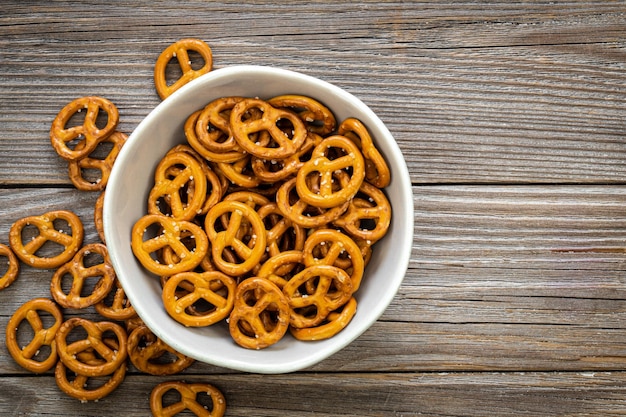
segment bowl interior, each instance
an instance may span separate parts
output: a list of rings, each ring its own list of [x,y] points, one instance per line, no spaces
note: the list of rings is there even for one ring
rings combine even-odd
[[[413,206],[410,179],[404,159],[393,137],[376,115],[362,102],[342,89],[309,76],[286,70],[255,66],[237,66],[215,70],[181,88],[157,106],[138,126],[129,138],[116,161],[107,186],[103,212],[104,231],[112,262],[128,298],[140,316],[155,334],[177,351],[204,362],[237,370],[260,373],[281,373],[295,371],[312,365],[340,350],[364,332],[384,311],[395,295],[406,272],[411,250],[413,231]],[[279,343],[262,350],[252,350],[241,348],[233,342],[224,323],[204,328],[187,328],[169,317],[162,304],[159,278],[145,271],[130,249],[130,232],[134,223],[147,212],[147,197],[153,182],[153,174],[158,162],[173,145],[185,142],[183,126],[188,116],[214,99],[234,95],[268,98],[281,94],[304,94],[319,100],[332,110],[338,121],[351,117],[357,117],[366,125],[392,170],[392,182],[385,190],[392,206],[392,222],[387,236],[377,243],[360,288],[355,295],[358,302],[357,313],[348,327],[331,339],[313,342],[301,342],[287,334]]]

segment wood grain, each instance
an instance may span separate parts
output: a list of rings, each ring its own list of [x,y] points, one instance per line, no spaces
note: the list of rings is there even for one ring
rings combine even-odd
[[[251,63],[292,69],[330,81],[359,97],[378,114],[396,138],[408,165],[413,186],[415,228],[410,265],[399,292],[380,320],[347,348],[305,371],[283,375],[250,375],[198,362],[176,378],[214,383],[226,394],[229,416],[462,416],[601,416],[626,414],[626,326],[626,6],[623,1],[530,2],[381,2],[377,0],[353,2],[186,1],[52,2],[7,0],[0,15],[0,243],[6,243],[9,228],[16,219],[54,209],[73,209],[85,224],[85,243],[98,241],[93,222],[93,207],[97,194],[75,191],[67,176],[67,164],[53,152],[49,140],[50,125],[57,112],[73,98],[94,93],[111,99],[121,111],[120,130],[129,134],[160,101],[153,88],[152,71],[157,55],[170,43],[183,37],[199,37],[212,45],[215,68]],[[169,378],[148,376],[131,367],[122,387],[103,400],[83,404],[60,393],[50,372],[36,377],[18,366],[0,342],[0,415],[86,416],[149,415],[148,395],[153,386]],[[23,267],[17,282],[0,293],[0,335],[13,311],[29,298],[48,295],[52,271]],[[97,317],[93,310],[66,310],[66,316]]]

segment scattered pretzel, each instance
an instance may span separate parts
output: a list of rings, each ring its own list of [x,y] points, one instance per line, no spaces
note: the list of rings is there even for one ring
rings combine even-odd
[[[6,343],[7,349],[15,361],[24,368],[32,372],[39,373],[45,372],[53,367],[57,361],[57,349],[55,341],[55,336],[63,321],[62,312],[52,300],[45,298],[36,298],[28,301],[18,308],[11,317],[8,322],[6,328]],[[17,333],[21,322],[27,321],[32,329],[34,333],[32,340],[26,346],[19,346],[17,338]],[[50,314],[54,320],[50,327],[46,327],[42,319],[40,312]],[[48,346],[50,350],[46,359],[39,360],[37,356],[42,346]]]
[[[58,361],[55,370],[55,381],[61,390],[70,396],[83,402],[90,401],[96,401],[105,397],[115,390],[124,380],[127,368],[124,362],[110,375],[106,375],[102,377],[96,377],[73,373],[75,379],[68,378],[68,369],[62,361]],[[104,383],[93,388],[90,385],[89,380],[98,379],[105,379]],[[96,367],[98,363],[98,359],[91,362]]]
[[[159,384],[151,391],[150,400],[150,407],[154,417],[171,417],[187,410],[199,417],[221,417],[225,414],[226,406],[226,401],[223,395],[217,388],[212,385],[204,383],[188,383],[177,381],[167,381]],[[163,397],[167,392],[172,390],[177,391],[180,396],[180,401],[165,406],[163,402]],[[212,404],[206,407],[198,402],[198,394],[206,394],[210,397]]]
[[[118,155],[128,136],[121,132],[115,131],[97,144],[110,142],[113,145],[106,157],[102,159],[91,157],[91,154],[77,160],[68,161],[69,178],[76,188],[82,191],[102,191],[106,186],[114,163]],[[85,178],[83,174],[83,170],[96,170],[100,172],[99,176],[95,181],[91,181]],[[86,143],[86,139],[77,144],[74,150],[81,151]]]
[[[134,308],[130,303],[118,279],[116,277],[113,287],[109,293],[112,294],[112,298],[109,304],[109,294],[102,300],[94,304],[94,308],[99,314],[108,319],[112,320],[123,321],[135,317],[137,313]]]
[[[135,367],[141,371],[153,375],[170,375],[178,373],[189,367],[194,363],[194,359],[186,356],[176,351],[155,336],[147,326],[139,326],[132,331],[128,338],[128,356]],[[174,358],[173,361],[166,359],[170,354]]]
[[[52,122],[50,133],[50,138],[52,145],[59,156],[69,161],[79,160],[89,155],[96,148],[98,144],[112,134],[119,121],[119,113],[117,107],[107,99],[95,96],[86,96],[74,100],[66,105],[58,114]],[[85,110],[83,125],[68,127],[67,124],[74,115],[83,111]],[[101,128],[96,124],[98,116],[103,111],[107,117],[106,124]],[[67,145],[75,141],[82,144],[78,149],[72,149]]]
[[[4,257],[7,258],[7,267],[6,271],[2,277],[0,277],[0,291],[6,288],[12,284],[16,280],[19,273],[19,260],[8,245],[0,244],[0,257]]]
[[[9,233],[9,243],[16,256],[25,263],[37,268],[57,268],[70,260],[81,247],[84,234],[83,225],[79,217],[71,211],[58,210],[48,212],[42,215],[25,217],[16,221],[12,226]],[[52,242],[63,248],[61,252],[53,256],[48,257],[44,255],[38,256],[37,253],[48,241]],[[37,228],[39,233],[27,242],[23,242],[23,230],[28,226],[33,226]],[[65,231],[56,229],[54,223],[58,220],[63,220],[68,223],[70,235]]]
[[[53,297],[62,307],[80,309],[93,305],[103,300],[112,289],[116,280],[115,272],[111,264],[106,246],[100,243],[84,245],[69,262],[61,266],[54,274],[51,280],[50,290]],[[100,262],[90,266],[85,266],[85,258],[94,253],[100,256]],[[97,279],[89,295],[83,295],[84,288],[91,277]],[[68,293],[64,292],[63,288],[63,281],[66,275],[71,275],[71,286]]]
[[[210,46],[201,40],[190,38],[186,38],[175,42],[162,51],[157,60],[154,69],[154,81],[157,92],[161,99],[165,99],[181,87],[196,78],[211,71],[212,67],[212,52]],[[182,74],[180,78],[170,85],[168,85],[166,77],[166,67],[172,58],[176,58],[180,67]],[[204,61],[203,67],[197,70],[193,69],[189,55],[189,51],[198,52]]]
[[[125,361],[127,357],[127,331],[119,325],[112,322],[95,322],[79,317],[72,317],[64,322],[58,330],[55,339],[59,359],[70,369],[78,374],[93,377],[109,375],[116,371]],[[76,327],[82,327],[87,333],[86,338],[71,342],[68,341],[68,336]],[[113,332],[118,346],[110,347],[104,337],[105,332]],[[97,352],[99,360],[87,360],[79,355],[84,352],[93,351]]]

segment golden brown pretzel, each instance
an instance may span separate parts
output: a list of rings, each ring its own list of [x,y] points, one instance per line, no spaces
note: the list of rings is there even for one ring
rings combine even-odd
[[[163,286],[162,295],[164,306],[169,315],[177,321],[186,326],[193,327],[209,326],[227,317],[231,312],[235,297],[236,281],[229,276],[218,271],[209,271],[204,273],[184,272],[171,276]],[[187,294],[181,296],[177,290],[183,282],[192,286]],[[199,301],[208,305],[200,312],[195,306]]]
[[[100,194],[95,203],[94,208],[94,213],[93,218],[95,227],[98,235],[101,241],[106,244],[104,233],[103,220],[103,208],[105,193],[104,189]]]
[[[387,232],[390,225],[391,217],[391,206],[383,191],[365,181],[361,186],[359,192],[356,197],[352,199],[346,212],[337,219],[333,221],[333,224],[342,228],[354,238],[364,240],[370,245],[383,237]]]
[[[364,262],[361,250],[357,244],[347,235],[334,229],[318,229],[311,233],[305,242],[304,251],[304,262],[306,266],[318,265],[322,264],[338,266],[343,269],[349,272],[352,283],[352,291],[354,292],[359,288],[364,270]]]
[[[199,417],[221,417],[225,414],[226,406],[226,401],[222,393],[215,387],[209,384],[203,383],[188,383],[177,381],[167,381],[159,384],[151,391],[150,400],[150,405],[151,411],[154,417],[171,417],[187,410]],[[177,391],[181,400],[165,407],[163,403],[163,397],[167,392],[172,390]],[[201,393],[207,394],[211,397],[212,404],[206,407],[199,403],[197,397]]]
[[[187,119],[184,128],[185,135],[187,139],[188,144],[197,152],[209,161],[214,162],[232,163],[245,157],[245,154],[240,150],[234,150],[227,152],[216,152],[209,149],[199,140],[196,131],[196,127],[197,121],[201,113],[201,109],[190,115]]]
[[[310,158],[311,151],[323,140],[321,136],[311,132],[309,132],[302,146],[298,149],[294,155],[281,159],[269,159],[256,157],[252,157],[251,162],[252,169],[254,173],[261,181],[269,183],[276,183],[287,179],[293,175],[295,175],[305,162],[304,161]]]
[[[130,303],[118,279],[115,279],[113,287],[105,299],[102,300],[94,305],[94,309],[101,315],[106,318],[112,320],[123,321],[132,318],[136,316],[136,312],[134,308]],[[111,300],[108,300],[110,294],[112,294]]]
[[[346,201],[341,205],[327,209],[312,206],[300,199],[296,192],[296,182],[297,178],[293,178],[284,182],[278,190],[276,194],[276,202],[279,209],[284,215],[294,223],[306,228],[317,228],[328,224],[339,217],[348,207],[350,201]]]
[[[170,150],[168,153],[184,152],[192,156],[197,160],[206,176],[206,192],[207,192],[203,206],[199,214],[206,214],[209,208],[211,207],[221,200],[224,191],[222,185],[222,181],[209,165],[205,158],[190,146],[182,144],[179,144]]]
[[[79,317],[74,317],[65,321],[58,330],[55,339],[59,359],[70,369],[78,374],[93,377],[109,375],[115,372],[119,367],[123,365],[127,357],[127,334],[125,329],[116,323],[104,321],[95,322]],[[70,342],[68,336],[76,327],[82,327],[86,333],[86,338]],[[111,343],[107,343],[104,336],[105,332],[112,332],[115,336],[117,346],[111,347]],[[86,360],[79,354],[92,351],[96,352],[99,360]]]
[[[275,108],[263,100],[252,98],[246,98],[235,105],[231,111],[230,120],[231,131],[237,143],[247,152],[255,156],[267,159],[279,159],[294,155],[304,142],[307,136],[307,130],[301,119],[294,113],[288,110]],[[263,116],[259,119],[254,118],[246,120],[245,115],[254,109],[259,109]],[[259,140],[258,133],[268,132],[272,140],[267,142]],[[279,122],[288,121],[290,125],[287,133],[279,127]]]
[[[140,371],[153,375],[170,375],[178,373],[189,367],[194,363],[194,359],[186,356],[178,352],[166,344],[153,333],[147,326],[139,326],[132,331],[128,338],[128,355],[133,365]]]
[[[216,171],[226,177],[231,183],[248,189],[257,187],[263,182],[258,178],[256,177],[251,166],[251,155],[245,155],[244,157],[234,162],[229,163],[223,162],[218,162],[214,164]]]
[[[133,227],[131,234],[131,246],[134,254],[143,266],[151,272],[157,275],[172,275],[176,273],[192,270],[198,266],[206,255],[209,249],[209,241],[203,229],[192,222],[184,221],[177,221],[165,216],[152,214],[144,216],[137,221]],[[178,262],[174,263],[163,264],[152,258],[151,254],[169,246],[176,255]],[[194,243],[194,247],[190,249],[181,241],[181,237],[185,232],[189,232],[190,238]],[[158,235],[144,240],[144,233],[153,226],[161,230]]]
[[[304,267],[304,253],[300,250],[287,250],[279,253],[271,257],[264,262],[257,273],[257,276],[263,278],[267,279],[282,289],[292,276],[301,271]]]
[[[336,127],[336,120],[331,110],[318,101],[310,97],[301,95],[280,95],[267,100],[272,106],[282,108],[287,108],[295,112],[305,123],[308,130],[323,136],[327,135],[334,131]]]
[[[389,185],[391,177],[389,168],[383,157],[375,146],[371,137],[367,129],[360,120],[353,118],[348,118],[341,123],[338,129],[338,134],[343,135],[348,137],[358,144],[362,151],[366,165],[366,180],[379,188],[383,188]]]
[[[19,307],[14,313],[9,320],[6,327],[6,345],[7,349],[15,361],[24,368],[32,372],[39,373],[45,372],[53,367],[57,361],[57,350],[55,340],[56,334],[63,321],[62,313],[58,306],[51,300],[46,298],[36,298],[28,301]],[[27,321],[32,329],[33,333],[33,338],[27,345],[21,346],[18,342],[18,333],[20,322]],[[40,361],[37,356],[42,346],[49,346],[50,349],[48,357]],[[54,321],[49,327],[46,328],[40,312],[51,315]]]
[[[197,119],[195,126],[195,131],[197,139],[203,146],[212,151],[222,154],[230,152],[236,152],[242,154],[242,149],[235,140],[232,134],[230,124],[230,112],[237,103],[245,98],[233,96],[231,97],[223,97],[212,101],[202,109]]]
[[[102,140],[99,144],[108,142],[113,145],[104,159],[92,157],[88,155],[78,160],[73,160],[68,162],[69,177],[76,188],[82,191],[100,191],[105,188],[114,163],[128,136],[124,133],[116,131],[111,134]],[[83,170],[96,170],[100,172],[99,176],[95,181],[91,181],[85,178],[83,174]],[[77,144],[74,150],[79,152],[85,145],[85,139]]]
[[[196,78],[211,71],[212,67],[212,52],[210,46],[201,40],[190,38],[186,38],[175,42],[162,51],[157,60],[154,69],[154,80],[156,89],[161,99],[165,99],[181,87]],[[182,74],[180,78],[170,85],[167,84],[166,70],[167,64],[175,57],[179,64]],[[204,61],[204,65],[197,70],[192,67],[189,55],[189,51],[198,52]]]
[[[102,377],[92,377],[72,372],[75,375],[73,379],[68,378],[68,372],[67,368],[62,361],[58,361],[55,370],[55,380],[59,388],[64,392],[70,396],[84,402],[89,401],[96,401],[105,397],[115,390],[124,380],[127,368],[124,362],[110,375],[106,375]],[[90,386],[89,380],[94,378],[103,379],[107,378],[104,383],[95,387]]]
[[[346,327],[356,313],[357,303],[353,296],[344,306],[337,310],[329,313],[326,319],[323,323],[314,327],[304,328],[300,328],[290,327],[290,332],[296,339],[309,341],[312,340],[321,340],[331,338]]]
[[[169,214],[174,220],[191,220],[202,212],[207,193],[207,176],[199,161],[192,155],[186,152],[170,152],[159,162],[154,175],[155,181],[148,198],[148,213],[153,214]],[[158,204],[164,202],[168,204],[170,213]],[[185,193],[184,197],[181,193]]]
[[[290,326],[297,328],[303,328],[317,326],[325,320],[329,313],[343,306],[352,296],[353,291],[351,278],[344,270],[331,265],[323,264],[317,264],[308,267],[290,279],[283,287],[283,291],[291,308],[290,315]],[[307,293],[302,294],[300,288],[305,286],[309,289]]]
[[[109,258],[108,252],[106,246],[100,243],[94,243],[83,246],[70,261],[58,268],[51,279],[50,288],[50,292],[57,303],[64,307],[79,309],[89,307],[103,300],[111,290],[113,288],[116,278],[115,272]],[[85,266],[85,258],[94,253],[100,256],[100,262],[93,265]],[[87,281],[93,278],[97,279],[89,295],[83,295]],[[68,292],[64,292],[63,286],[63,282],[66,275],[71,275],[71,286]]]
[[[237,288],[234,306],[229,318],[229,330],[232,338],[240,346],[251,349],[262,349],[277,343],[284,335],[288,329],[290,309],[287,299],[280,289],[266,278],[252,277],[241,282]],[[267,321],[268,316],[276,317]],[[270,315],[263,315],[269,311]]]
[[[258,213],[246,204],[236,201],[222,201],[211,208],[205,218],[205,229],[212,246],[213,262],[218,269],[231,276],[238,276],[250,271],[258,264],[265,253],[266,243],[265,227]],[[240,261],[235,263],[225,259],[224,250],[230,248],[239,256]],[[243,236],[238,235],[242,224],[249,225],[248,242],[242,240]],[[228,226],[221,232],[216,225],[221,222],[222,215],[228,215]]]
[[[313,149],[311,159],[303,165],[297,173],[296,190],[301,200],[316,207],[329,208],[339,206],[350,200],[358,191],[365,177],[365,168],[363,156],[357,146],[350,140],[342,136],[336,135],[325,138]],[[340,188],[336,189],[335,185],[340,182],[336,172],[344,172],[349,169],[351,173],[348,183],[342,184]],[[331,150],[338,150],[342,153],[336,158],[332,158],[329,154]],[[313,189],[312,184],[316,184],[317,188]],[[308,181],[315,178],[313,183]]]
[[[61,110],[52,122],[50,133],[50,140],[55,151],[63,158],[69,161],[82,159],[87,156],[96,148],[99,143],[112,134],[119,121],[119,113],[117,107],[107,99],[95,96],[88,96],[72,100]],[[82,125],[67,127],[69,120],[76,114],[85,111],[85,117]],[[95,123],[100,112],[106,113],[107,117],[106,126],[100,127]],[[79,149],[72,149],[67,145],[79,140],[82,145]]]
[[[16,279],[19,273],[19,260],[8,245],[0,244],[0,257],[4,257],[7,258],[7,264],[8,266],[6,271],[2,277],[0,277],[0,290],[4,289],[11,285]]]
[[[16,256],[25,263],[35,268],[56,268],[69,261],[76,253],[82,245],[84,234],[83,224],[78,216],[71,211],[63,210],[56,210],[40,215],[26,217],[18,220],[12,225],[9,234],[9,243]],[[37,253],[48,240],[63,248],[61,252],[53,256],[38,256]],[[27,226],[35,226],[38,230],[39,234],[24,244],[22,233]],[[70,234],[63,230],[56,230],[54,222],[59,220],[67,222]]]
[[[267,255],[271,257],[287,250],[302,250],[304,246],[304,242],[306,238],[306,229],[284,216],[278,207],[276,203],[270,202],[257,209],[257,212],[266,226]]]

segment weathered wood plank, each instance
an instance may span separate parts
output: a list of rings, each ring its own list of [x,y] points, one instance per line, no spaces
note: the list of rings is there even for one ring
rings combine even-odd
[[[426,4],[412,7],[402,3],[381,6],[369,4],[365,15],[360,5],[279,6],[284,23],[277,34],[271,17],[278,6],[238,5],[227,3],[177,6],[173,10],[162,4],[161,14],[147,9],[141,14],[124,15],[125,7],[104,7],[97,17],[74,19],[82,7],[72,3],[73,14],[65,14],[62,7],[16,5],[0,22],[0,54],[2,65],[0,99],[0,155],[5,155],[0,172],[0,184],[68,184],[63,164],[50,149],[47,139],[49,126],[56,113],[72,98],[89,94],[105,95],[119,106],[122,118],[120,129],[129,133],[159,101],[153,89],[152,68],[158,53],[170,42],[187,35],[203,38],[213,46],[216,67],[250,63],[286,67],[320,77],[347,89],[368,103],[388,125],[405,154],[414,183],[588,182],[623,183],[626,179],[624,162],[624,132],[626,116],[626,74],[624,60],[625,24],[619,3],[584,3],[572,13],[565,13],[556,5],[516,6],[516,13],[505,3],[499,7],[470,2],[457,5]],[[254,19],[254,26],[243,24]],[[178,23],[184,15],[186,25]]]
[[[602,416],[623,414],[626,409],[624,398],[626,378],[623,372],[532,373],[462,373],[332,374],[308,373],[292,375],[263,376],[240,374],[224,374],[205,376],[185,376],[185,381],[212,383],[224,393],[227,403],[227,416],[283,416],[304,415],[327,416],[452,416],[469,415],[492,416]],[[117,417],[122,409],[126,417],[149,415],[149,394],[154,385],[171,378],[161,377],[139,377],[131,375],[109,396],[97,402],[81,403],[59,392],[52,377],[18,378],[13,377],[3,378],[3,388],[0,392],[0,407],[4,410],[14,410],[12,415],[78,416],[92,415]]]

